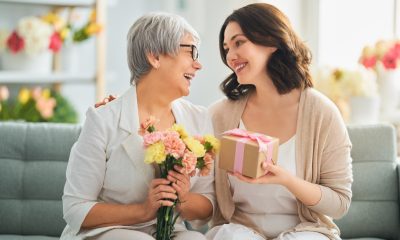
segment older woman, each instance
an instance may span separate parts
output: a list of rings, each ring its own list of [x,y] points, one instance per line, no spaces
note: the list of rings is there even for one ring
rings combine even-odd
[[[139,125],[151,115],[161,120],[154,126],[159,130],[167,129],[175,123],[184,124],[189,134],[198,135],[212,132],[211,120],[207,116],[206,109],[192,104],[180,98],[189,94],[190,83],[201,66],[198,60],[197,46],[199,42],[198,34],[184,19],[178,16],[164,13],[154,13],[143,16],[134,23],[128,34],[128,63],[131,73],[131,86],[122,96],[105,106],[89,109],[80,137],[72,149],[66,174],[67,180],[65,185],[63,199],[64,216],[67,225],[60,239],[155,239],[151,236],[155,231],[156,213],[160,206],[170,206],[174,203],[168,199],[180,199],[181,203],[176,208],[184,219],[208,221],[213,211],[213,176],[200,177],[196,176],[191,178],[184,173],[171,172],[167,179],[156,179],[153,167],[144,163],[143,139],[138,134]],[[176,239],[206,239],[200,233],[188,231],[179,220],[175,227]]]

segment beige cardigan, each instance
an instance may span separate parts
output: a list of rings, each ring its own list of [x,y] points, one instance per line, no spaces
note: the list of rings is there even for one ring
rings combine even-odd
[[[296,172],[298,177],[312,183],[319,184],[322,192],[322,196],[319,202],[313,206],[306,206],[298,200],[298,212],[301,223],[289,231],[315,231],[325,234],[331,239],[339,239],[340,231],[333,222],[331,218],[340,218],[348,211],[352,197],[351,186],[353,179],[350,153],[351,145],[346,127],[336,106],[327,98],[312,88],[307,88],[301,93],[297,123],[296,136]],[[226,171],[218,168],[218,159],[215,170],[216,193],[219,210],[214,214],[213,225],[219,225],[230,222],[238,223],[248,226],[261,233],[254,223],[235,207],[232,197]],[[247,97],[240,100],[234,101],[223,99],[214,104],[210,108],[216,136],[220,137],[223,131],[238,127],[243,112],[247,102]]]

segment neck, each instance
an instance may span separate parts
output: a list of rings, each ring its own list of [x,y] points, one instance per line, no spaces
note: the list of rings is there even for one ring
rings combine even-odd
[[[270,77],[266,75],[266,79],[262,79],[262,81],[258,81],[258,84],[255,85],[255,91],[251,95],[249,99],[250,102],[255,105],[278,109],[285,106],[295,104],[299,102],[300,98],[300,89],[292,89],[289,93],[283,94],[279,94]]]
[[[147,117],[151,115],[161,120],[169,112],[171,112],[171,104],[175,99],[167,94],[165,93],[165,89],[161,89],[160,86],[162,84],[158,84],[154,81],[160,81],[160,79],[157,79],[145,77],[145,78],[141,79],[137,85],[136,84],[137,98],[139,111],[143,117]]]

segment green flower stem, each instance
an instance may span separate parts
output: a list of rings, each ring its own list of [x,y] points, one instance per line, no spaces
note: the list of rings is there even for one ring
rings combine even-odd
[[[176,204],[178,200],[175,200],[173,206],[166,206],[160,207],[157,213],[156,239],[157,240],[171,240],[174,229],[174,225],[179,214],[174,217],[174,211]],[[168,175],[168,171],[172,170],[177,161],[176,159],[168,155],[166,159],[162,164],[159,164],[161,177],[166,179]]]

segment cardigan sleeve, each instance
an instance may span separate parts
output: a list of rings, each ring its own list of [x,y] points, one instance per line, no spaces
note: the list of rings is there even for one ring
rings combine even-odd
[[[350,206],[352,194],[351,187],[353,181],[352,170],[352,162],[350,154],[351,148],[351,144],[346,127],[339,112],[334,109],[328,118],[327,124],[323,124],[323,125],[327,132],[326,134],[320,134],[319,144],[322,149],[322,154],[318,155],[321,157],[320,166],[319,180],[318,184],[320,185],[322,195],[320,200],[316,205],[308,206],[311,210],[331,217],[336,219],[344,216],[347,212]],[[320,129],[321,132],[325,130]]]

